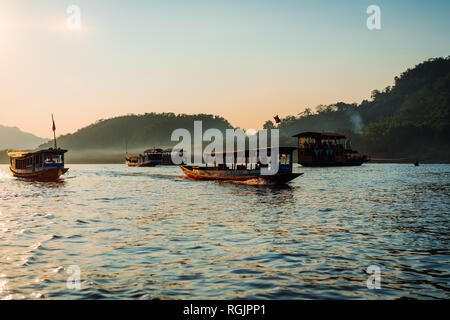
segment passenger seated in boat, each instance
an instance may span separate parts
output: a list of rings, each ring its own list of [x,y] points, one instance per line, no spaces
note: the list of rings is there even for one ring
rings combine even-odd
[[[52,157],[48,157],[45,159],[45,163],[49,164],[54,163],[55,163],[55,161]]]
[[[256,167],[256,169],[264,168],[268,167],[268,164],[263,164],[259,161],[258,160]]]
[[[226,170],[229,168],[224,164],[218,164],[218,169],[221,170]]]

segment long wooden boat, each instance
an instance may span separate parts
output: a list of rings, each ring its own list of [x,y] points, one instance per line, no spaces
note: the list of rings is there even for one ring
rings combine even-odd
[[[128,155],[128,153],[125,157],[125,161],[128,167],[153,167],[162,163],[163,150],[161,149],[154,148],[152,149],[145,150],[143,155],[141,154],[137,156],[135,155]]]
[[[249,162],[249,150],[242,152],[245,156],[245,163],[237,165],[236,161],[229,166],[222,164],[210,166],[203,166],[181,165],[180,168],[188,177],[197,180],[220,180],[245,181],[257,179],[269,183],[281,184],[286,183],[302,175],[304,173],[293,173],[293,159],[292,154],[296,147],[279,147],[278,171],[274,174],[268,175],[262,175],[261,169],[263,166],[259,161],[253,164]],[[215,154],[211,155],[215,157],[217,156],[226,158],[226,153]],[[270,157],[271,148],[267,148],[266,153]],[[262,149],[258,149],[256,155]],[[234,152],[235,156],[238,152]]]
[[[304,173],[288,173],[280,172],[276,174],[272,175],[261,175],[260,170],[231,170],[233,169],[219,170],[219,169],[194,166],[181,165],[181,170],[189,177],[196,180],[222,180],[245,181],[256,179],[264,180],[264,181],[272,183],[285,183],[290,181],[302,175]]]
[[[356,150],[352,150],[350,142],[343,134],[332,132],[303,132],[293,136],[298,138],[298,163],[306,167],[321,167],[344,166],[359,166],[370,159],[365,155],[360,155]]]
[[[49,181],[54,181],[58,179],[70,169],[64,167],[64,155],[68,150],[48,148],[50,149],[40,150],[35,152],[21,151],[11,151],[7,152],[10,159],[10,170],[14,177],[38,180]]]

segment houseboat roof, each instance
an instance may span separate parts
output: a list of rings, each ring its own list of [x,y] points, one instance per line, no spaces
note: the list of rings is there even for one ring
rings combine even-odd
[[[302,132],[292,136],[294,137],[298,137],[320,139],[344,139],[347,137],[344,135],[339,133],[331,132]]]
[[[168,149],[164,149],[163,152],[165,153],[180,152],[185,151],[181,148],[176,148],[178,149],[170,148],[166,148]]]
[[[150,148],[152,149],[148,149],[143,152],[145,153],[162,153],[163,151],[163,149],[157,148]]]
[[[260,150],[264,150],[271,151],[272,148],[270,147],[266,147],[268,148],[249,149],[243,150],[237,150],[233,152],[214,152],[209,154],[214,155],[221,155],[232,154],[237,155],[237,154],[245,151],[246,158],[247,156],[248,158],[250,151],[255,151],[259,152]],[[283,146],[278,148],[279,149],[279,153],[290,152],[299,148],[295,147],[287,146]]]
[[[36,155],[44,153],[61,154],[65,153],[68,151],[64,149],[58,149],[48,148],[50,149],[46,149],[37,151],[8,151],[7,153],[10,158],[23,158],[29,156]]]

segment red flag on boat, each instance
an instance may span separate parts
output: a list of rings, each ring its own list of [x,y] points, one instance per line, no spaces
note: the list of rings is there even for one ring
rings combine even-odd
[[[277,124],[281,122],[279,116],[277,115],[275,116],[274,117],[275,121]]]
[[[52,115],[52,123],[53,121],[52,129],[54,133],[56,130],[55,121],[54,123],[53,113]]]
[[[52,128],[54,135],[54,143],[55,149],[57,149],[56,136],[56,128],[54,118],[52,113]]]

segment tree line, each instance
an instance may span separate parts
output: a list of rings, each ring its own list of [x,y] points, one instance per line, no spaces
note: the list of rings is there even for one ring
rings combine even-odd
[[[282,140],[286,144],[296,143],[291,136],[296,133],[304,131],[336,131],[347,135],[352,141],[354,146],[362,152],[381,158],[403,158],[425,160],[450,161],[450,146],[449,142],[450,132],[450,57],[430,59],[404,72],[394,79],[394,85],[386,87],[383,91],[376,90],[372,91],[370,100],[364,100],[360,104],[339,102],[331,105],[319,105],[314,110],[307,108],[296,116],[290,116],[283,118],[278,126]],[[275,127],[272,121],[267,121],[263,127],[268,128]]]

